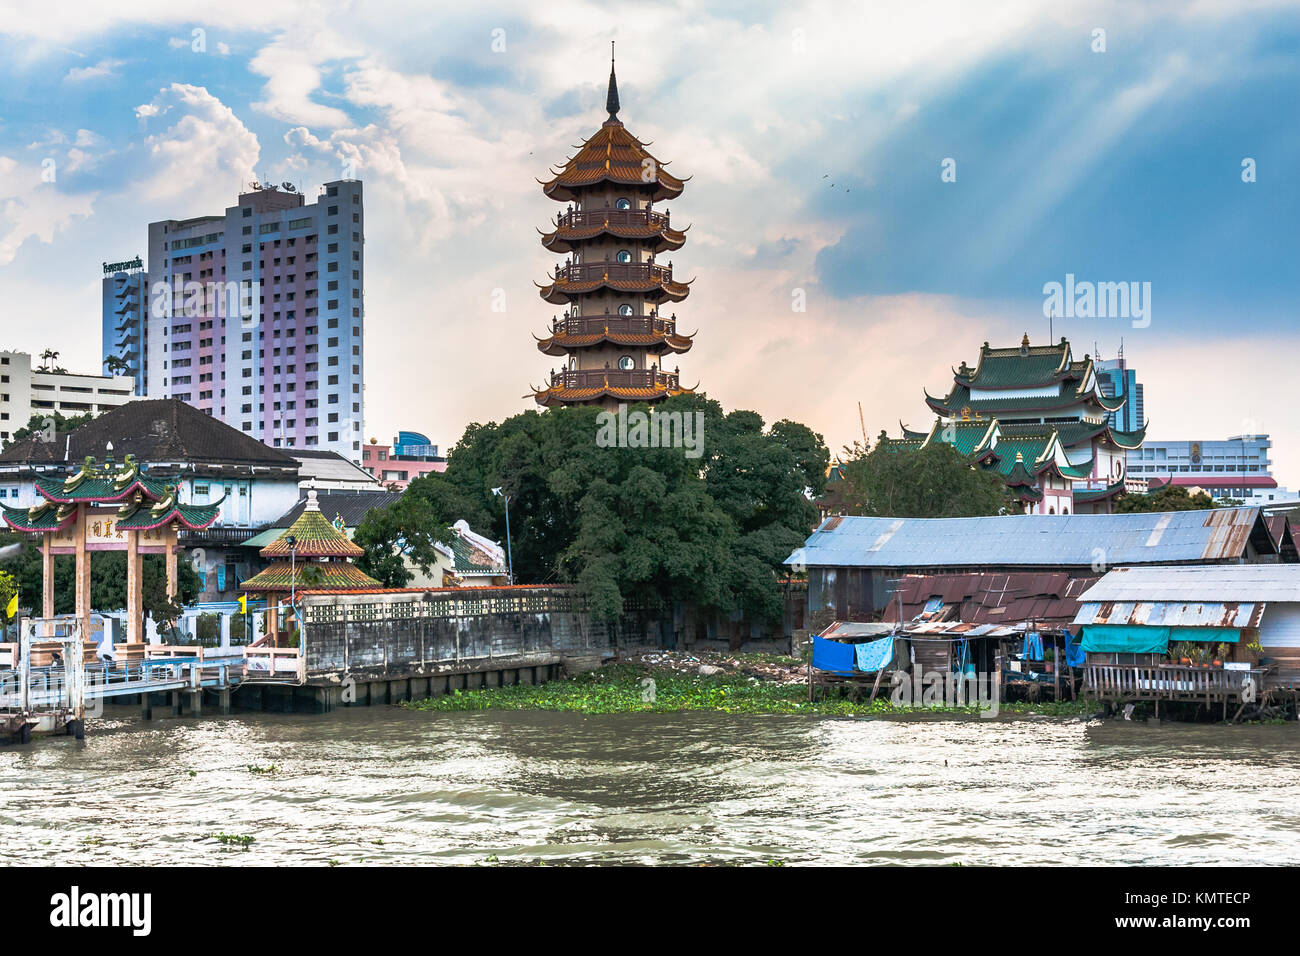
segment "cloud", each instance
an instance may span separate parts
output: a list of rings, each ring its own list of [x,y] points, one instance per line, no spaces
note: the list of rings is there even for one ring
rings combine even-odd
[[[271,117],[290,123],[331,128],[350,124],[350,117],[342,109],[322,104],[312,98],[320,89],[325,64],[355,54],[358,49],[343,41],[333,31],[318,27],[298,27],[285,32],[259,51],[249,64],[250,71],[266,77],[262,99],[252,104],[253,108]]]
[[[176,200],[184,198],[188,206],[206,213],[223,208],[256,176],[255,171],[260,155],[258,138],[237,118],[232,110],[204,88],[187,84],[175,83],[163,88],[151,102],[136,108],[136,114],[146,120],[167,114],[172,125],[146,136],[144,146],[148,162],[144,177],[136,185],[146,200]]]
[[[54,241],[56,234],[70,226],[74,220],[91,216],[96,193],[79,195],[62,192],[57,185],[58,164],[51,158],[40,164],[24,164],[0,154],[0,266],[11,264],[24,242],[33,238],[48,244]]]
[[[69,81],[78,82],[116,75],[117,68],[123,65],[125,61],[113,59],[102,59],[94,66],[79,68],[71,68],[64,78]]]

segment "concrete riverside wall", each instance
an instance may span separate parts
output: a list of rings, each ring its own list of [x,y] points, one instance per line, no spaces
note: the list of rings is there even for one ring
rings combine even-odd
[[[641,636],[645,629],[634,617],[615,625],[593,622],[581,600],[567,587],[521,587],[450,589],[304,595],[306,673],[308,684],[334,684],[346,678],[361,682],[417,676],[496,672],[508,668],[546,667],[571,661],[578,669],[612,654],[621,634]]]

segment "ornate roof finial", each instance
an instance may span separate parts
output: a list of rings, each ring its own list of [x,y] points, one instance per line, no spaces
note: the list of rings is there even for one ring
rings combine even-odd
[[[1030,343],[1029,337],[1026,331],[1023,337],[1021,342],[1022,347],[1029,347]]]
[[[611,69],[608,87],[606,107],[611,120],[616,120],[620,107],[614,65],[614,41],[611,41]]]

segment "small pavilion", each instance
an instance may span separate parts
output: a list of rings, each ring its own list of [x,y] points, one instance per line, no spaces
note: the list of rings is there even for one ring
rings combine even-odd
[[[91,552],[123,550],[127,553],[127,645],[138,645],[144,642],[142,559],[143,554],[164,554],[168,597],[174,600],[178,592],[177,558],[179,529],[204,530],[218,517],[222,501],[200,506],[180,503],[176,485],[148,475],[129,454],[118,467],[109,454],[101,468],[93,457],[86,457],[80,469],[68,477],[36,477],[35,489],[44,500],[29,508],[0,507],[4,521],[13,531],[42,536],[42,618],[54,618],[54,555],[75,554],[75,613],[84,635],[89,636],[91,608]]]
[[[295,594],[304,591],[333,590],[365,590],[382,589],[383,584],[353,565],[350,560],[364,554],[363,550],[348,539],[345,533],[334,526],[321,512],[316,490],[310,489],[302,513],[294,523],[274,540],[259,551],[260,555],[273,561],[270,565],[241,584],[241,590],[264,593],[267,601],[267,637],[272,646],[280,646],[280,605],[287,597],[291,603]]]

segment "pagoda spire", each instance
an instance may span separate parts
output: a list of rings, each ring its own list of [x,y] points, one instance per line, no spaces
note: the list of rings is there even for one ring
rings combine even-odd
[[[614,47],[614,41],[611,41],[611,69],[608,86],[606,108],[610,116],[610,120],[616,120],[620,107],[615,72]]]

